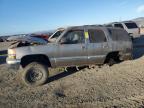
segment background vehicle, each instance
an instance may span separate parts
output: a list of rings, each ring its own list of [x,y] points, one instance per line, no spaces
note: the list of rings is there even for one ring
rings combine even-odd
[[[137,24],[140,29],[140,34],[144,35],[144,17],[140,17],[132,20]]]
[[[140,33],[140,30],[136,23],[132,21],[126,21],[124,22],[116,22],[106,25],[109,27],[116,27],[121,28],[127,31],[129,35],[130,35],[134,37],[138,37]]]
[[[80,26],[76,27],[68,27],[58,38],[55,43],[49,43],[46,45],[29,46],[25,47],[20,47],[12,48],[8,49],[8,54],[7,63],[10,64],[17,65],[15,64],[21,65],[21,67],[25,69],[22,73],[22,77],[25,83],[29,85],[40,85],[45,83],[48,77],[48,67],[54,68],[59,67],[63,67],[82,66],[96,64],[102,64],[107,63],[111,65],[122,60],[128,60],[132,58],[132,43],[130,38],[125,30],[118,28],[111,28],[95,26]]]
[[[9,41],[13,42],[10,47],[10,48],[17,47],[32,46],[38,45],[42,45],[46,44],[50,42],[51,44],[51,42],[55,42],[56,40],[61,34],[64,30],[65,29],[59,29],[53,33],[49,38],[44,36],[47,36],[45,35],[40,35],[32,34],[21,36],[12,36],[7,39]]]
[[[45,40],[48,40],[49,36],[50,35],[42,34],[31,34],[30,36],[32,37],[41,38]]]
[[[3,42],[3,40],[4,39],[0,38],[0,42]]]

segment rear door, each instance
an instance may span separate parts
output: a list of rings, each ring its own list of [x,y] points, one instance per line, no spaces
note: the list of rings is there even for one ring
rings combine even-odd
[[[84,35],[84,30],[82,29],[78,29],[80,30],[71,30],[64,34],[65,35],[61,38],[60,43],[62,43],[57,46],[57,57],[55,58],[56,60],[56,66],[71,66],[82,65],[87,64],[87,48]]]
[[[99,29],[88,29],[89,38],[88,49],[88,60],[89,64],[102,64],[104,61],[107,54],[110,50],[107,37],[106,34],[103,29],[97,28]]]

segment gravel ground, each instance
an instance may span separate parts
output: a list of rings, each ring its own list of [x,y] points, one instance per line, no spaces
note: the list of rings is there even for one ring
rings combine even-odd
[[[99,67],[95,66],[95,67],[90,69],[86,68],[79,70],[81,71],[68,72],[64,72],[51,78],[48,83],[43,86],[38,87],[34,88],[25,87],[21,81],[20,72],[21,71],[17,71],[11,68],[7,65],[1,62],[0,69],[0,108],[23,108],[27,107],[38,108],[91,108],[129,108],[144,108],[144,66],[143,68],[144,61],[144,57],[143,57],[137,53],[143,50],[135,49],[137,56],[135,60],[131,61],[126,61],[119,64],[113,65],[115,66],[110,67],[106,65]],[[4,43],[4,47],[8,46],[8,44]],[[1,44],[0,47],[1,49]]]

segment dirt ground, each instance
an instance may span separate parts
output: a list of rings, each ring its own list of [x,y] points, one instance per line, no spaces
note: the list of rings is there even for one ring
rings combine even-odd
[[[5,57],[1,57],[0,60],[0,108],[24,108],[28,107],[35,108],[144,108],[144,58],[142,55],[144,54],[144,50],[142,46],[139,48],[134,47],[134,56],[135,60],[122,62],[122,63],[114,65],[111,67],[105,65],[101,67],[95,67],[90,69],[84,68],[79,71],[75,71],[63,72],[52,77],[48,81],[48,83],[43,86],[38,87],[34,88],[30,88],[23,85],[21,79],[20,75],[20,71],[16,71],[16,70],[9,67],[5,62]],[[0,43],[0,52],[3,53],[8,46],[8,43]]]

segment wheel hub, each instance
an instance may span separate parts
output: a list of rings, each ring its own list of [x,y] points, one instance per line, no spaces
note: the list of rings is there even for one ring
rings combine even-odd
[[[41,80],[43,75],[41,71],[37,69],[33,69],[32,71],[31,69],[30,76],[29,74],[31,81],[35,82],[39,80]]]

